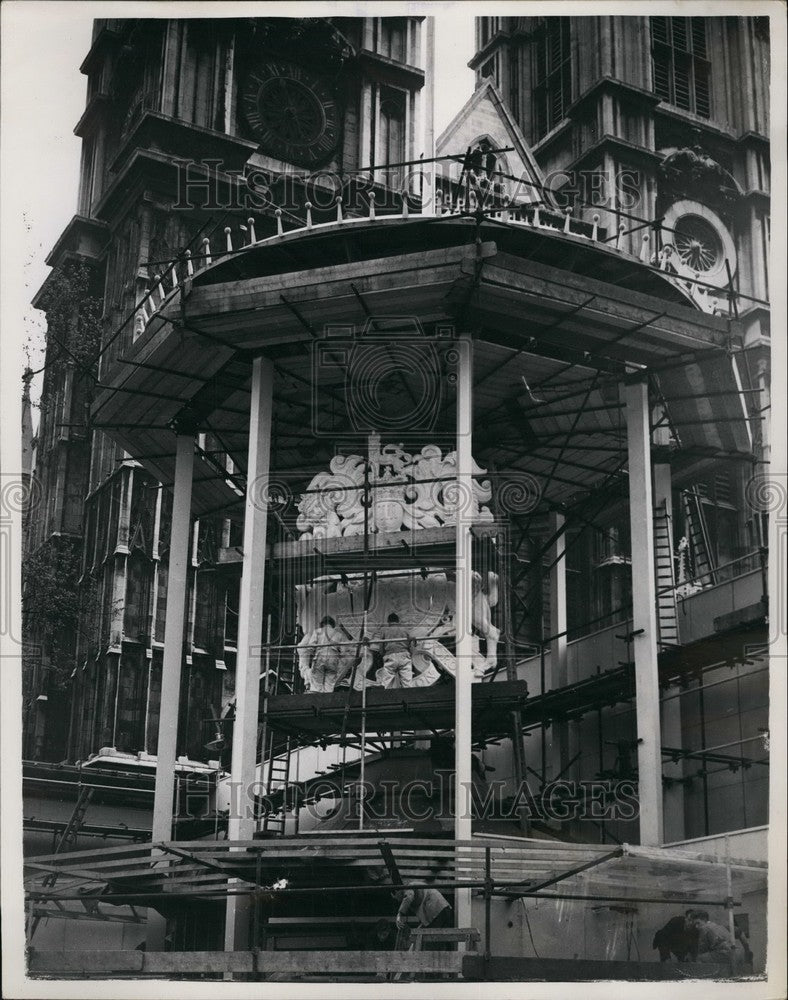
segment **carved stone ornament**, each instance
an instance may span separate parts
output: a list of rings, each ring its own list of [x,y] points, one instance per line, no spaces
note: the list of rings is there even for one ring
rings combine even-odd
[[[444,675],[456,676],[457,664],[452,648],[454,636],[455,583],[452,574],[427,568],[376,574],[369,595],[362,573],[323,577],[296,588],[297,620],[303,634],[298,650],[299,669],[307,691],[330,692],[338,685],[398,687],[430,686]],[[493,514],[486,505],[493,495],[489,481],[475,478],[469,498],[458,491],[456,451],[444,455],[437,445],[426,445],[416,454],[407,453],[399,443],[381,447],[378,435],[370,435],[367,455],[334,456],[328,471],[315,476],[300,500],[297,526],[302,538],[326,538],[375,533],[398,533],[455,524],[459,501],[466,505],[472,521],[492,522]],[[499,633],[491,618],[497,599],[497,575],[473,573],[473,677],[478,680],[496,668]],[[474,477],[483,476],[485,471],[473,463]]]
[[[729,205],[741,199],[741,191],[733,175],[718,162],[706,154],[698,144],[691,148],[676,149],[668,153],[658,169],[662,184],[670,187],[675,193],[704,200],[712,200],[723,205]]]
[[[379,573],[373,582],[369,605],[364,613],[365,583],[362,574],[323,577],[296,587],[296,614],[303,636],[298,648],[299,669],[307,691],[333,691],[337,685],[400,687],[426,686],[434,683],[443,675],[456,676],[456,656],[444,642],[455,638],[455,587],[453,575],[436,569],[424,575],[415,570],[410,574],[395,571]],[[472,572],[473,679],[478,681],[496,668],[499,631],[492,621],[492,610],[498,602],[498,575]],[[370,642],[362,643],[363,634]],[[370,673],[375,662],[379,667]]]
[[[365,533],[365,521],[370,532],[397,532],[455,524],[459,493],[456,481],[456,450],[443,455],[438,445],[426,445],[415,455],[407,454],[401,445],[388,445],[382,448],[371,449],[368,458],[360,455],[334,456],[328,470],[315,476],[299,502],[297,526],[302,538],[340,537]],[[476,522],[489,522],[494,518],[486,504],[492,496],[490,481],[474,479],[471,497],[467,500],[471,519]],[[485,470],[473,462],[473,476],[483,475]],[[365,507],[365,493],[370,499]]]

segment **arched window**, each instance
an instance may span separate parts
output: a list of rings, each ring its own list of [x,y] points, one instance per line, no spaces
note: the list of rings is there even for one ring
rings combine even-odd
[[[501,203],[507,193],[510,172],[507,157],[502,153],[496,152],[497,145],[489,135],[477,137],[470,145],[469,172],[471,188],[486,207]]]
[[[710,67],[706,31],[706,19],[699,17],[651,17],[653,91],[661,100],[705,118],[710,118]]]
[[[570,17],[545,17],[534,35],[532,63],[532,93],[533,104],[532,141],[537,142],[561,122],[571,101],[571,54]]]
[[[406,92],[390,87],[382,86],[380,92],[380,155],[384,168],[385,184],[392,189],[398,189],[400,180],[403,175],[404,169],[401,165],[406,158]]]

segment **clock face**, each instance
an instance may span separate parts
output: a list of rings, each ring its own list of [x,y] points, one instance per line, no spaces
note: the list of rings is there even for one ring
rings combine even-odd
[[[243,115],[264,152],[292,163],[312,167],[326,161],[335,150],[339,140],[339,110],[330,89],[321,79],[293,64],[270,62],[257,67],[248,74],[241,91],[240,104]]]

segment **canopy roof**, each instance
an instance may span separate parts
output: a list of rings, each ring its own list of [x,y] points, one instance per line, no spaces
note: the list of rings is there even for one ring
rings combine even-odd
[[[174,422],[182,421],[211,435],[234,461],[233,475],[206,448],[194,477],[193,508],[198,516],[221,511],[232,517],[242,516],[252,355],[263,351],[275,364],[272,476],[281,475],[296,495],[339,448],[363,451],[365,438],[346,411],[344,373],[321,360],[327,326],[331,326],[330,350],[351,347],[360,333],[408,350],[442,350],[449,328],[472,332],[474,347],[474,455],[480,464],[535,477],[542,504],[570,503],[623,476],[627,444],[621,386],[629,371],[656,373],[675,440],[681,444],[674,475],[695,473],[698,462],[719,454],[747,456],[752,445],[731,349],[739,332],[737,323],[698,310],[678,280],[586,236],[488,219],[482,222],[456,216],[353,220],[303,229],[244,248],[207,267],[167,298],[117,364],[101,375],[106,388],[93,404],[92,419],[166,486],[174,478]],[[396,435],[409,446],[444,442],[453,445],[455,401],[441,369],[434,390],[440,396],[431,424]],[[378,383],[380,409],[401,414],[417,403],[420,388],[404,377]]]

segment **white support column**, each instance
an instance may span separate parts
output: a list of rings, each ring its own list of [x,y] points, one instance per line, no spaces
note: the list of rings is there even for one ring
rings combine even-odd
[[[430,203],[427,213],[422,206],[423,214],[435,214],[436,201],[435,196],[438,189],[438,164],[434,163],[435,151],[435,135],[434,116],[435,94],[435,19],[432,15],[426,18],[425,87],[422,99],[422,103],[424,122],[424,155],[426,159],[431,161],[426,165],[425,170],[430,183],[425,179],[424,186],[425,197],[429,199]]]
[[[472,633],[471,497],[473,488],[472,467],[473,342],[471,336],[464,334],[460,337],[456,408],[457,450],[456,586],[455,607],[456,652],[455,707],[455,840],[470,840],[472,831],[471,810],[471,788],[472,780],[471,757],[472,659],[473,654]],[[456,892],[456,926],[471,926],[471,890],[462,889]]]
[[[642,845],[659,845],[663,841],[660,712],[657,653],[657,631],[653,523],[653,502],[650,451],[650,416],[647,380],[626,386],[626,401],[632,566],[633,629],[636,633],[632,645],[635,660],[640,820],[640,841]]]
[[[158,734],[156,776],[152,824],[152,843],[172,840],[172,826],[176,754],[183,647],[183,637],[189,561],[189,536],[194,454],[194,438],[192,434],[179,433],[176,438],[176,458],[170,543],[167,599]],[[148,951],[163,950],[166,925],[165,919],[150,908],[147,926],[146,946]]]
[[[549,558],[553,564],[550,570],[550,635],[560,637],[551,639],[551,681],[554,688],[565,686],[568,682],[567,669],[567,639],[566,635],[567,621],[565,535],[563,531],[556,539]],[[564,528],[564,516],[559,513],[552,513],[550,517],[550,535]]]
[[[372,117],[373,113],[372,100],[372,84],[368,81],[364,81],[361,85],[359,139],[358,162],[359,169],[374,164],[374,150],[372,150]]]
[[[554,689],[565,687],[569,682],[567,666],[567,606],[566,583],[566,537],[563,531],[556,539],[549,556],[552,565],[550,571],[550,634],[551,638],[550,645],[550,687]],[[572,755],[570,744],[570,722],[554,723],[552,728],[557,739],[556,774],[563,773]],[[564,515],[555,512],[550,515],[549,530],[551,536],[564,527]]]
[[[666,777],[676,779],[676,784],[663,790],[663,808],[664,816],[663,835],[666,842],[682,840],[685,835],[684,812],[684,788],[679,780],[685,775],[685,762],[681,760],[674,763],[666,762],[664,768]],[[654,508],[657,513],[664,512],[667,523],[667,540],[670,546],[671,559],[675,550],[675,539],[673,530],[672,485],[671,467],[668,461],[655,461],[653,466]],[[672,685],[664,694],[661,709],[661,725],[662,745],[679,747],[683,745],[680,689],[678,685]],[[658,606],[668,604],[664,597],[658,597]],[[654,431],[654,444],[663,443],[656,438],[661,431]],[[675,608],[675,596],[671,596]],[[665,639],[664,633],[660,638]]]
[[[267,483],[269,474],[272,408],[273,366],[268,358],[255,358],[253,363],[243,546],[243,560],[240,590],[236,677],[236,708],[233,735],[231,778],[233,791],[228,826],[228,841],[252,840],[255,831],[254,796],[256,785],[260,674],[262,661],[263,601],[265,574],[267,515]],[[226,902],[225,951],[247,949],[250,908],[248,896],[230,896]]]

